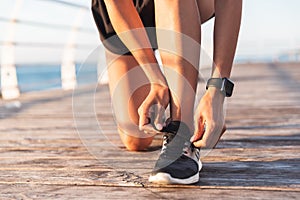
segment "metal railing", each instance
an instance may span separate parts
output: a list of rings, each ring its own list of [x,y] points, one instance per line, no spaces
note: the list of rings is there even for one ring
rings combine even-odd
[[[26,0],[15,0],[14,6],[10,15],[11,16],[0,17],[0,22],[7,23],[7,28],[1,31],[4,36],[4,40],[0,42],[2,49],[0,53],[1,59],[1,94],[3,99],[14,99],[20,97],[20,90],[18,84],[15,56],[15,49],[17,46],[32,47],[46,47],[63,49],[63,53],[61,63],[61,85],[64,90],[74,89],[77,83],[76,78],[75,53],[77,49],[88,49],[94,46],[87,44],[77,44],[76,41],[79,32],[90,33],[94,33],[93,29],[83,28],[82,25],[82,21],[84,17],[88,12],[89,8],[85,6],[61,0],[34,0],[37,1],[41,1],[54,4],[59,4],[66,7],[71,7],[76,9],[76,15],[73,19],[72,25],[63,25],[50,23],[39,21],[35,21],[23,19],[19,19],[19,14],[23,7]],[[32,26],[47,29],[64,30],[69,32],[67,41],[64,43],[30,42],[32,41],[20,42],[15,41],[16,30],[19,24],[27,26]]]

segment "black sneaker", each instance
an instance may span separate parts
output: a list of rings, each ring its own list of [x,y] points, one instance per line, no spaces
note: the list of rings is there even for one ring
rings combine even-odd
[[[200,150],[192,145],[190,141],[191,135],[189,128],[183,123],[179,121],[172,121],[161,131],[164,132],[162,149],[160,155],[150,176],[149,181],[154,183],[161,184],[191,184],[195,183],[199,181],[199,172],[202,167],[202,165],[199,159],[200,155]]]

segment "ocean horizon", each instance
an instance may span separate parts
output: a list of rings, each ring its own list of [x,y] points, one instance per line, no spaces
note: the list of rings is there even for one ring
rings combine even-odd
[[[30,92],[35,91],[40,91],[54,89],[58,89],[62,88],[61,83],[61,64],[17,64],[16,66],[18,85],[21,92],[22,93]],[[80,63],[77,63],[76,66],[77,85],[83,85],[96,83],[98,78],[97,75],[97,64],[84,65],[84,68]],[[1,88],[1,82],[0,85]]]
[[[35,91],[40,91],[54,89],[58,89],[62,88],[61,83],[61,64],[44,64],[17,64],[16,67],[18,83],[19,88],[22,94],[23,93]],[[81,64],[83,63],[76,63],[76,73],[77,83],[79,86],[84,85],[97,83],[98,79],[97,67],[97,63]],[[235,59],[235,64],[256,63],[270,63],[275,60],[271,57],[263,57],[252,59],[248,57],[240,57]],[[285,62],[289,60],[284,58],[284,59],[280,58],[279,62]],[[103,66],[104,68],[104,63],[101,63]],[[1,88],[1,82],[0,85]]]

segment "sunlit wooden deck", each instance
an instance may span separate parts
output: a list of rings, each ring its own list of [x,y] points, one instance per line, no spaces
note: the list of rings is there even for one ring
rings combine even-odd
[[[158,153],[160,142],[159,137],[155,140],[149,152],[129,153],[122,148],[117,136],[115,123],[111,114],[110,100],[106,86],[98,87],[95,97],[91,99],[96,89],[92,87],[80,88],[75,93],[62,91],[49,91],[23,94],[17,102],[0,101],[0,199],[156,199],[266,199],[300,199],[300,64],[254,64],[235,66],[232,79],[237,83],[233,97],[227,101],[227,124],[228,130],[217,147],[207,156],[203,158],[204,166],[200,176],[200,181],[197,185],[189,186],[176,185],[168,186],[151,185],[147,180]],[[72,110],[72,99],[75,105]]]

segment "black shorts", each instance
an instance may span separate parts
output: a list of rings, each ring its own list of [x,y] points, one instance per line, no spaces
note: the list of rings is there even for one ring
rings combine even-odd
[[[123,55],[131,55],[129,49],[127,48],[116,34],[115,30],[113,28],[110,20],[108,14],[104,0],[92,0],[92,13],[100,35],[100,38],[104,46],[110,51],[116,54]],[[132,0],[137,10],[146,29],[153,49],[157,49],[157,44],[155,30],[154,28],[155,26],[154,0]],[[153,28],[146,28],[151,27]]]

